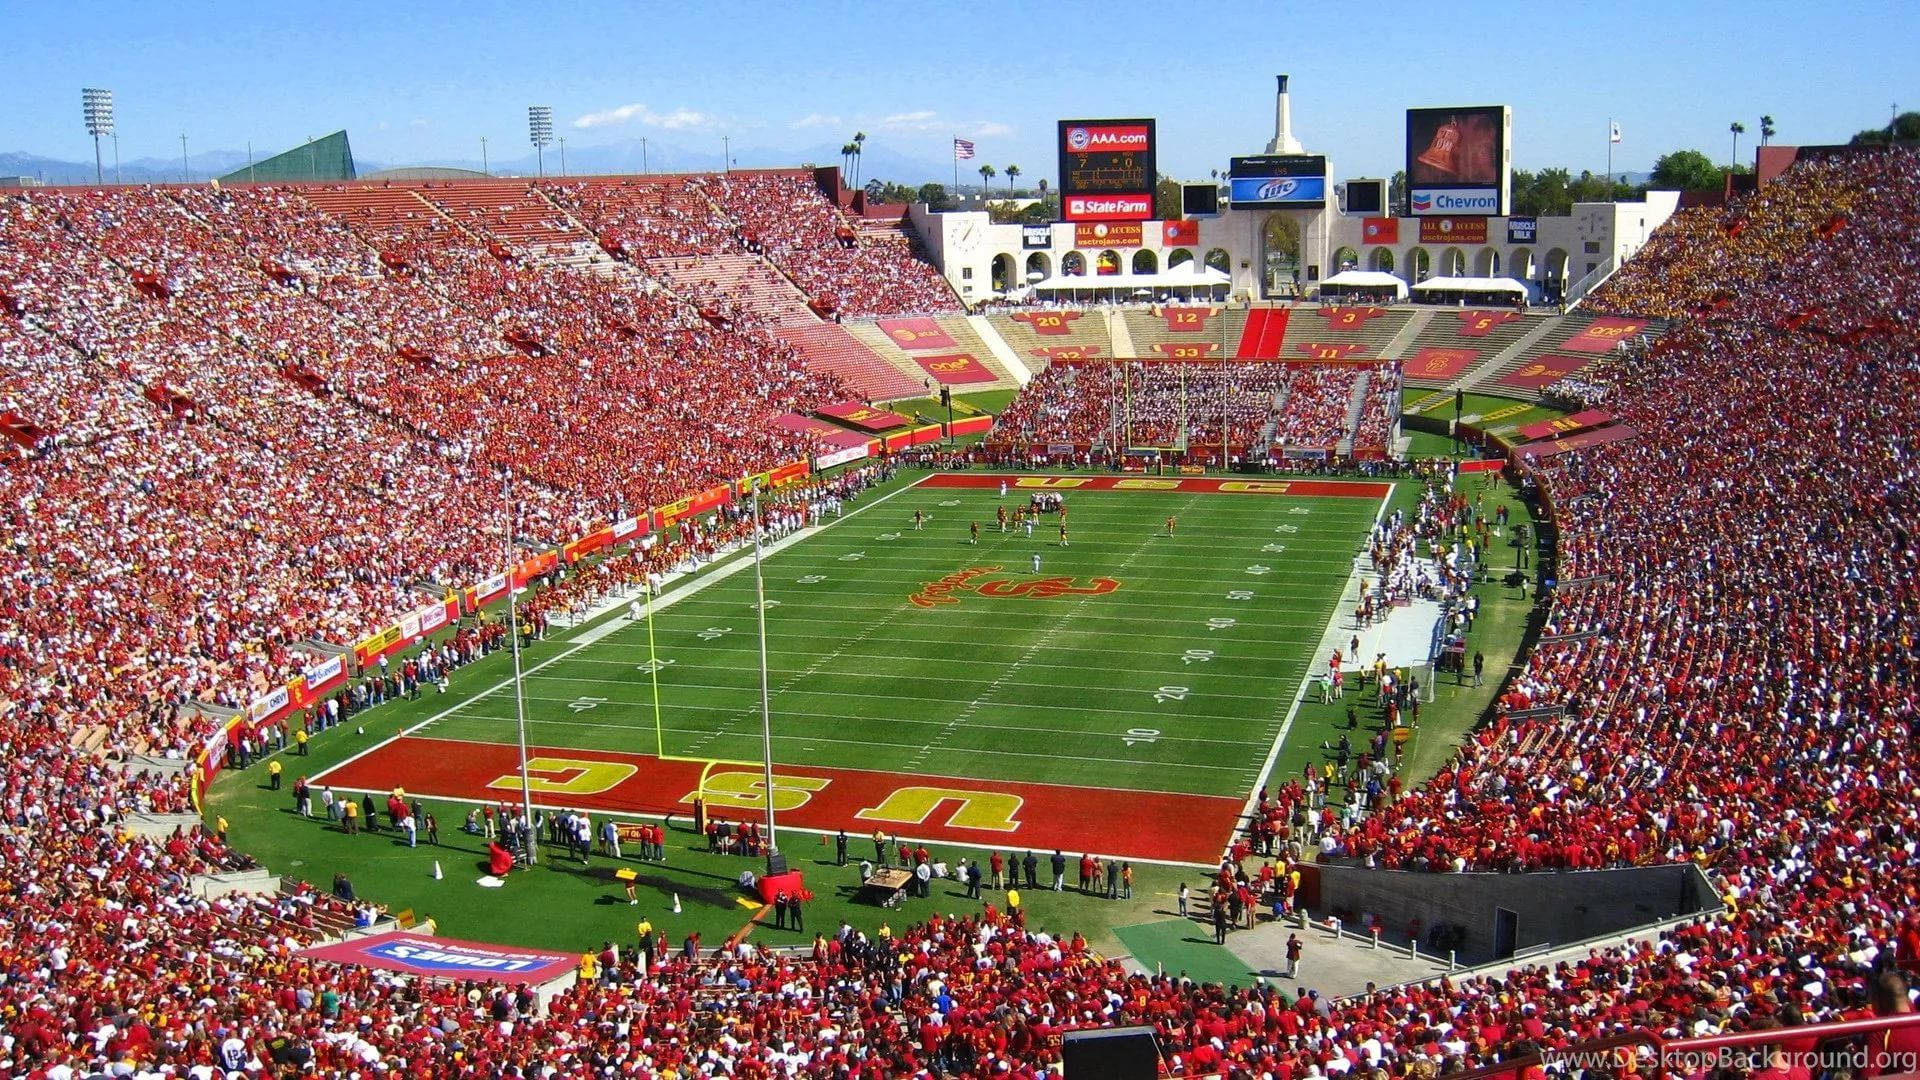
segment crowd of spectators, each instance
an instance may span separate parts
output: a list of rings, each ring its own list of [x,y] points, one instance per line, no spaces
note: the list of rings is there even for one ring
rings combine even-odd
[[[909,314],[944,314],[962,310],[953,292],[933,265],[897,239],[864,238],[808,177],[776,173],[737,173],[699,178],[693,184],[736,223],[736,234],[744,250],[763,255],[789,276],[811,299],[844,317]]]
[[[542,184],[541,190],[594,231],[603,247],[632,259],[708,255],[739,251],[732,223],[682,176],[648,176]]]
[[[1050,364],[1028,383],[1003,412],[987,442],[995,449],[1042,447],[1053,444],[1100,447],[1115,444],[1170,447],[1184,443],[1196,452],[1221,445],[1223,410],[1226,439],[1236,456],[1249,450],[1259,456],[1278,446],[1329,448],[1352,436],[1356,445],[1386,450],[1397,417],[1398,379],[1390,367],[1245,361],[1222,364],[1124,362]],[[1356,389],[1363,394],[1358,431],[1351,426]]]
[[[1504,698],[1506,709],[1556,705],[1565,715],[1496,722],[1475,735],[1437,779],[1337,835],[1334,853],[1414,870],[1574,868],[1691,859],[1712,869],[1729,902],[1724,914],[1572,960],[1334,1000],[1133,973],[995,907],[870,936],[845,926],[797,956],[651,940],[541,1008],[526,994],[479,984],[414,982],[294,955],[349,912],[324,895],[200,897],[191,876],[243,863],[204,828],[146,840],[125,830],[128,814],[180,808],[179,783],[125,771],[73,744],[82,726],[107,725],[116,748],[177,726],[183,686],[214,687],[200,665],[239,671],[335,618],[335,606],[378,605],[393,582],[326,548],[331,534],[381,530],[378,518],[323,531],[256,503],[341,490],[284,488],[294,457],[272,427],[348,423],[337,401],[303,422],[217,302],[185,336],[156,337],[131,274],[60,289],[100,261],[44,233],[70,206],[0,202],[0,282],[10,394],[34,408],[27,358],[62,369],[68,396],[141,380],[171,350],[187,350],[167,378],[237,410],[227,419],[96,426],[86,440],[36,449],[1,473],[12,535],[0,629],[0,736],[10,767],[0,774],[1,1068],[18,1075],[177,1075],[218,1064],[264,1072],[272,1055],[321,1075],[637,1075],[1034,1077],[1058,1060],[1058,1034],[1078,1026],[1151,1025],[1178,1075],[1423,1077],[1636,1028],[1691,1035],[1860,1013],[1887,967],[1920,965],[1913,787],[1920,670],[1911,638],[1916,467],[1913,206],[1920,205],[1920,155],[1901,151],[1790,171],[1775,187],[1869,186],[1885,198],[1856,203],[1845,228],[1821,229],[1828,202],[1784,191],[1771,198],[1814,215],[1766,276],[1647,351],[1622,354],[1595,375],[1638,438],[1547,459],[1535,479],[1554,502],[1561,578],[1585,582],[1553,595],[1544,640]],[[177,296],[242,295],[229,265],[163,229],[149,271]],[[1741,272],[1684,253],[1669,264],[1674,295],[1712,295]],[[313,515],[346,514],[397,497],[371,488]],[[191,373],[209,367],[234,371],[234,399]],[[1783,329],[1777,314],[1818,302],[1822,318]],[[22,268],[24,246],[70,258],[66,265]],[[140,214],[120,207],[120,229],[140,229]],[[61,416],[104,415],[72,402]],[[158,549],[184,553],[157,570]]]
[[[1350,421],[1356,380],[1362,370],[1349,365],[1289,365],[1289,375],[1274,434],[1274,444],[1286,446],[1328,447],[1351,434]]]

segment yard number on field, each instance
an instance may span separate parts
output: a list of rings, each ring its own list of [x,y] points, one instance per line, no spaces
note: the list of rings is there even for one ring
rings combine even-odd
[[[580,712],[591,710],[607,702],[608,698],[592,696],[582,696],[569,703],[568,708],[573,711]]]
[[[1154,744],[1161,733],[1158,729],[1134,728],[1128,730],[1123,737],[1125,745],[1132,746],[1138,743]]]
[[[1311,513],[1311,508],[1297,506],[1289,509],[1287,513],[1295,515],[1307,515]]]
[[[850,562],[863,560],[866,557],[864,551],[856,551],[843,554],[839,557],[839,561],[845,561]]]
[[[1299,532],[1299,526],[1289,523],[1282,523],[1275,527],[1274,532],[1281,534],[1293,534]]]
[[[1286,552],[1286,545],[1278,543],[1269,543],[1263,546],[1262,552],[1278,554]]]
[[[637,666],[637,670],[647,674],[657,672],[677,662],[670,658],[655,658]]]
[[[1225,598],[1230,601],[1251,601],[1254,597],[1254,593],[1250,590],[1236,590],[1228,590]]]
[[[887,532],[878,535],[877,539],[881,541],[894,541],[899,539],[901,534],[897,532]]]
[[[1154,694],[1156,702],[1163,703],[1170,700],[1177,701],[1184,701],[1191,688],[1183,686],[1160,686]]]
[[[1246,573],[1250,575],[1257,576],[1264,575],[1271,572],[1272,568],[1268,566],[1260,564],[1251,565],[1246,568]]]
[[[1211,662],[1215,655],[1214,650],[1206,649],[1187,649],[1181,657],[1183,664],[1189,664],[1197,662]]]
[[[709,641],[714,640],[732,632],[733,627],[709,627],[697,633],[697,635],[700,639]]]
[[[1207,620],[1206,624],[1210,632],[1218,630],[1230,629],[1237,625],[1237,619],[1228,617],[1215,617]]]
[[[797,579],[797,583],[806,585],[818,584],[828,579],[825,575],[815,574],[808,574]]]

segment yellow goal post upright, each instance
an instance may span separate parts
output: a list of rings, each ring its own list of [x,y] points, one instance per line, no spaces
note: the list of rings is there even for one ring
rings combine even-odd
[[[656,757],[662,761],[704,763],[696,791],[694,816],[696,831],[704,833],[708,806],[708,783],[714,769],[719,766],[759,768],[763,763],[723,758],[710,758],[693,755],[668,754],[664,744],[663,710],[658,675],[662,665],[657,656],[654,626],[654,592],[652,580],[642,582],[647,598],[645,614],[649,660],[647,665],[650,679],[656,739]],[[767,792],[766,797],[771,800],[773,793]]]
[[[656,737],[656,757],[662,761],[701,762],[703,768],[695,796],[695,827],[704,834],[707,814],[709,781],[714,768],[720,765],[757,767],[762,770],[760,799],[764,802],[770,868],[778,850],[775,816],[777,788],[772,757],[769,679],[767,663],[763,558],[759,496],[762,477],[745,477],[749,497],[754,549],[755,609],[758,630],[760,691],[763,745],[763,760],[758,762],[668,754],[665,749],[663,714],[658,675],[664,665],[657,655],[653,622],[654,597],[651,579],[646,582],[647,596],[646,612],[649,659],[647,666],[652,689]],[[751,808],[736,804],[737,809]]]

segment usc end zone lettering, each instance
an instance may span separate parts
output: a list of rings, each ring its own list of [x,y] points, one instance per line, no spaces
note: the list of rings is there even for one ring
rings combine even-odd
[[[959,804],[945,819],[946,827],[1001,832],[1015,832],[1021,825],[1015,816],[1023,804],[1023,799],[1010,793],[925,786],[911,786],[896,789],[877,806],[862,809],[855,814],[856,819],[902,825],[923,825],[944,803],[955,802]]]
[[[705,794],[709,805],[718,808],[745,810],[764,810],[767,803],[765,783],[762,775],[746,772],[732,771],[716,773],[708,778]],[[816,793],[825,789],[833,782],[829,779],[816,777],[775,775],[774,780],[773,807],[776,812],[788,812],[806,805]],[[697,789],[682,797],[681,802],[689,805],[701,792]]]
[[[533,792],[544,794],[577,795],[592,795],[606,793],[638,773],[637,766],[615,762],[538,756],[527,761],[528,787]],[[487,785],[488,789],[517,791],[521,789],[520,778],[516,773],[496,778]]]
[[[1292,485],[1288,482],[1258,481],[1228,481],[1220,481],[1217,491],[1226,492],[1285,494]]]
[[[1132,490],[1177,491],[1181,486],[1181,481],[1174,479],[1120,478],[1113,485],[1114,490]]]
[[[1016,479],[1013,486],[1028,488],[1071,488],[1084,486],[1097,478],[1079,477],[1037,477],[1023,476]]]

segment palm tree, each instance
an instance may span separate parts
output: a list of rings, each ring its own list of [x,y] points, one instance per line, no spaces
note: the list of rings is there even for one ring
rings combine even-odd
[[[979,172],[982,177],[983,183],[983,205],[985,199],[988,183],[992,177],[997,174],[995,168],[989,164],[984,164],[979,167]]]
[[[1768,145],[1770,140],[1777,132],[1774,123],[1774,119],[1769,115],[1763,115],[1760,119],[1760,135],[1763,147]]]
[[[1729,130],[1732,136],[1733,153],[1732,160],[1732,167],[1737,169],[1738,161],[1738,139],[1746,130],[1745,126],[1736,120],[1730,124]]]
[[[852,142],[852,152],[855,171],[855,181],[857,186],[859,178],[861,157],[864,144],[867,136],[863,132],[857,131]]]
[[[853,186],[852,160],[856,149],[855,144],[849,142],[842,145],[840,152],[842,156],[842,172],[848,181],[848,186]]]
[[[1009,181],[1009,192],[1011,197],[1014,191],[1016,179],[1021,175],[1021,168],[1016,164],[1010,164],[1005,169],[1005,174]]]

